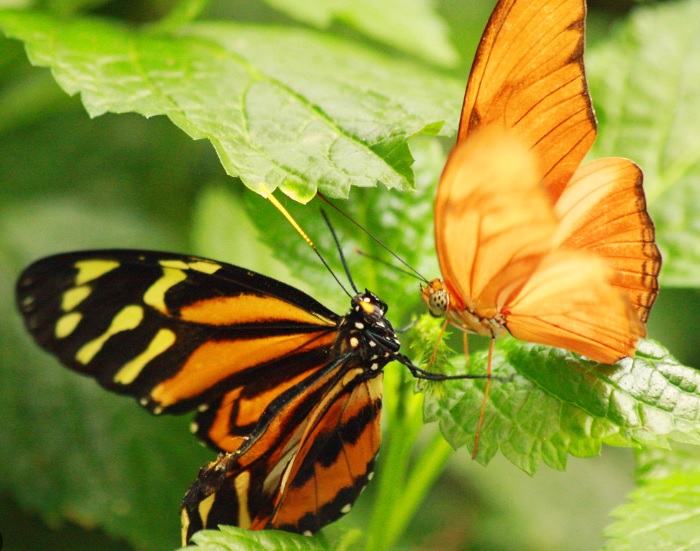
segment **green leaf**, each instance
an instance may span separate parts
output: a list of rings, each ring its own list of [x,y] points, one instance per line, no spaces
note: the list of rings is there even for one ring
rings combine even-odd
[[[595,149],[596,156],[626,156],[638,163],[644,169],[646,193],[664,260],[661,278],[663,286],[700,286],[700,229],[696,222],[700,206],[700,193],[697,182],[700,177],[700,136],[697,131],[700,126],[700,3],[691,0],[650,6],[636,10],[607,43],[600,44],[587,54],[586,60],[591,91],[600,123],[600,130]]]
[[[0,26],[8,36],[24,41],[32,64],[50,67],[59,85],[70,94],[80,93],[85,107],[92,116],[133,111],[148,116],[164,114],[195,139],[208,138],[214,145],[227,172],[254,190],[279,188],[297,201],[307,202],[319,190],[332,197],[346,197],[351,187],[374,187],[379,181],[388,188],[406,190],[413,188],[412,158],[405,140],[416,133],[436,134],[445,120],[451,122],[445,133],[452,133],[458,117],[461,84],[438,74],[372,52],[351,43],[310,32],[222,23],[192,24],[177,35],[132,30],[101,20],[62,21],[45,15],[8,11],[1,11]],[[334,68],[319,72],[318,67]]]
[[[453,66],[457,63],[458,55],[448,38],[448,29],[445,23],[435,11],[433,3],[428,0],[392,0],[380,2],[369,0],[325,0],[308,3],[291,0],[266,0],[267,3],[292,17],[321,28],[328,28],[334,19],[346,23],[373,38],[394,47],[438,64],[449,67]]]
[[[250,531],[228,526],[223,526],[218,530],[204,530],[197,533],[193,538],[197,548],[204,551],[247,550],[270,549],[268,550],[281,549],[304,551],[325,551],[325,547],[312,538],[275,530],[257,531]],[[187,549],[195,547],[191,546]]]
[[[247,550],[256,551],[261,549],[274,550],[283,549],[287,551],[325,551],[331,549],[342,551],[348,548],[359,537],[359,531],[352,530],[340,535],[340,531],[336,527],[328,531],[336,533],[336,537],[330,542],[321,533],[311,537],[276,530],[254,531],[245,530],[230,526],[223,526],[218,530],[204,530],[197,533],[193,538],[196,546],[190,546],[186,549],[200,549],[204,551]]]
[[[628,496],[628,502],[615,509],[611,514],[618,520],[606,528],[604,535],[609,539],[603,547],[606,551],[643,551],[647,550],[668,551],[696,549],[700,544],[700,537],[697,529],[700,518],[700,452],[696,447],[665,451],[655,450],[638,453],[638,487]]]
[[[668,447],[671,441],[700,444],[700,374],[697,370],[681,365],[660,346],[648,341],[641,342],[635,359],[624,359],[611,366],[599,364],[563,350],[521,342],[509,337],[497,339],[493,362],[494,375],[513,378],[509,381],[492,380],[480,436],[478,461],[486,465],[499,450],[507,459],[527,473],[534,473],[542,462],[556,469],[565,469],[568,454],[584,458],[599,454],[602,445]],[[441,382],[431,385],[426,397],[426,420],[439,422],[442,433],[455,448],[465,445],[469,450],[473,448],[476,427],[484,395],[485,380]],[[469,372],[486,374],[486,352],[471,355]],[[462,364],[461,369],[452,367],[450,373],[466,371]]]

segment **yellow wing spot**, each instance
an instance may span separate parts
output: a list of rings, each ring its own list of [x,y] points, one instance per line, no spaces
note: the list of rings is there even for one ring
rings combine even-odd
[[[164,267],[162,276],[154,283],[150,286],[144,295],[143,299],[145,303],[162,312],[167,313],[167,309],[165,303],[165,293],[171,288],[187,278],[186,273],[180,269]]]
[[[86,260],[76,262],[75,267],[78,271],[75,281],[76,286],[80,286],[88,282],[98,278],[119,267],[119,262],[111,260]]]
[[[239,508],[238,517],[238,526],[244,529],[248,529],[251,524],[250,514],[248,508],[248,495],[250,479],[250,474],[248,471],[244,471],[235,478],[234,485],[237,495]]]
[[[164,268],[171,268],[181,270],[185,270],[189,269],[189,264],[184,261],[180,260],[176,260],[162,260],[158,262]]]
[[[201,501],[198,506],[198,513],[202,521],[202,526],[208,527],[208,518],[215,499],[217,494],[213,493],[209,496],[208,496]]]
[[[82,346],[76,355],[76,359],[84,365],[88,364],[101,349],[107,340],[112,336],[122,331],[134,329],[140,324],[143,318],[143,307],[136,305],[129,305],[122,309],[114,318],[110,326],[105,333]]]
[[[83,317],[81,313],[77,312],[72,312],[63,316],[57,321],[54,332],[57,339],[63,339],[70,335],[75,329]]]
[[[189,528],[190,521],[189,520],[189,516],[185,507],[182,507],[181,512],[181,525],[182,529],[181,530],[182,546],[185,547],[188,543],[187,539],[187,535]]]
[[[222,266],[213,262],[201,261],[195,261],[188,264],[191,269],[197,271],[208,274],[212,274],[219,270]]]
[[[114,382],[126,385],[131,383],[136,379],[143,369],[149,362],[172,346],[176,339],[175,333],[169,329],[160,329],[148,346],[143,352],[123,366],[117,373],[114,378]]]
[[[82,286],[75,287],[65,292],[62,298],[61,309],[65,312],[70,312],[89,296],[92,291],[91,287],[87,285],[80,285]]]

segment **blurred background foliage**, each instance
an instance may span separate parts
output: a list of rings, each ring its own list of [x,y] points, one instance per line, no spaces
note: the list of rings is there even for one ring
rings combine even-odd
[[[0,41],[0,308],[0,384],[3,400],[0,409],[0,527],[7,549],[166,549],[178,546],[178,506],[185,489],[212,453],[197,446],[187,431],[188,419],[154,419],[126,399],[109,395],[89,381],[65,371],[31,344],[21,328],[13,305],[12,285],[22,267],[42,255],[84,248],[132,247],[201,254],[254,269],[302,287],[340,313],[348,302],[318,265],[306,271],[274,259],[277,245],[290,238],[287,223],[260,214],[267,207],[238,181],[227,176],[209,141],[191,139],[164,117],[145,118],[135,114],[107,114],[90,120],[77,96],[70,97],[57,86],[48,70],[31,67],[19,41]],[[532,479],[499,457],[486,469],[471,461],[463,450],[454,454],[396,547],[404,549],[597,549],[610,512],[632,488],[633,456],[629,450],[606,448],[599,459],[570,459],[566,473],[543,468]],[[309,13],[284,2],[214,0],[201,3],[201,18],[301,27],[325,26],[321,32],[341,36],[466,81],[471,59],[494,2],[490,0],[441,0],[436,3],[438,19],[446,24],[446,40],[427,48],[417,35],[404,37],[410,46],[391,43],[380,29],[363,27],[361,23],[324,18],[320,8]],[[359,221],[393,242],[399,234],[415,246],[416,257],[408,259],[426,275],[437,273],[434,257],[420,254],[432,247],[431,200],[445,150],[451,142],[424,138],[413,141],[418,187],[416,196],[383,189],[353,190],[349,208]],[[666,345],[685,365],[700,366],[695,326],[700,300],[696,288],[663,288],[649,324],[650,335]],[[67,17],[86,12],[141,25],[153,23],[185,5],[169,0],[49,0],[39,1],[0,2],[0,7],[38,5]],[[638,8],[638,2],[591,2],[587,40],[593,48]],[[293,209],[333,265],[338,265],[314,204]],[[355,257],[350,260],[358,285],[377,290],[397,281],[395,273],[377,275],[369,260]],[[344,522],[362,528],[368,526],[375,486],[371,485]],[[357,246],[374,253],[374,245],[338,219],[341,237],[348,251]],[[389,301],[401,326],[420,306],[415,289],[409,302]],[[129,465],[114,464],[110,454],[115,446],[133,458]],[[425,426],[418,447],[432,445],[435,427]],[[171,517],[150,519],[147,512],[171,509]],[[118,488],[120,497],[105,499],[104,487]],[[416,282],[403,283],[396,295],[406,294]],[[388,388],[399,382],[397,375],[388,373]],[[380,476],[391,477],[380,456]],[[98,451],[87,457],[79,451],[86,446]],[[136,523],[131,506],[140,504]],[[98,522],[105,514],[113,520],[106,524]],[[47,430],[26,434],[39,425]],[[300,251],[306,246],[294,236]]]

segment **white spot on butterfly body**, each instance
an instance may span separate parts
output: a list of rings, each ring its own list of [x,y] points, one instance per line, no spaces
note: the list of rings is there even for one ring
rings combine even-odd
[[[346,514],[351,511],[352,505],[353,504],[349,503],[347,504],[341,508],[340,512],[343,514]]]
[[[359,340],[355,337],[351,337],[349,342],[352,348],[357,348],[359,345]]]
[[[196,422],[192,422],[189,427],[190,431],[190,432],[194,434],[198,432],[199,428],[198,424]]]
[[[360,322],[356,322],[358,323],[355,323],[355,327],[360,330],[364,329],[364,324]]]

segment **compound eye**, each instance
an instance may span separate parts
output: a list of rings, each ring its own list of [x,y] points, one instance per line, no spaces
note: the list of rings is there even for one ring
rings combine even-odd
[[[445,289],[439,289],[430,294],[428,301],[428,309],[430,314],[434,317],[443,317],[447,312],[449,305],[449,295]]]

